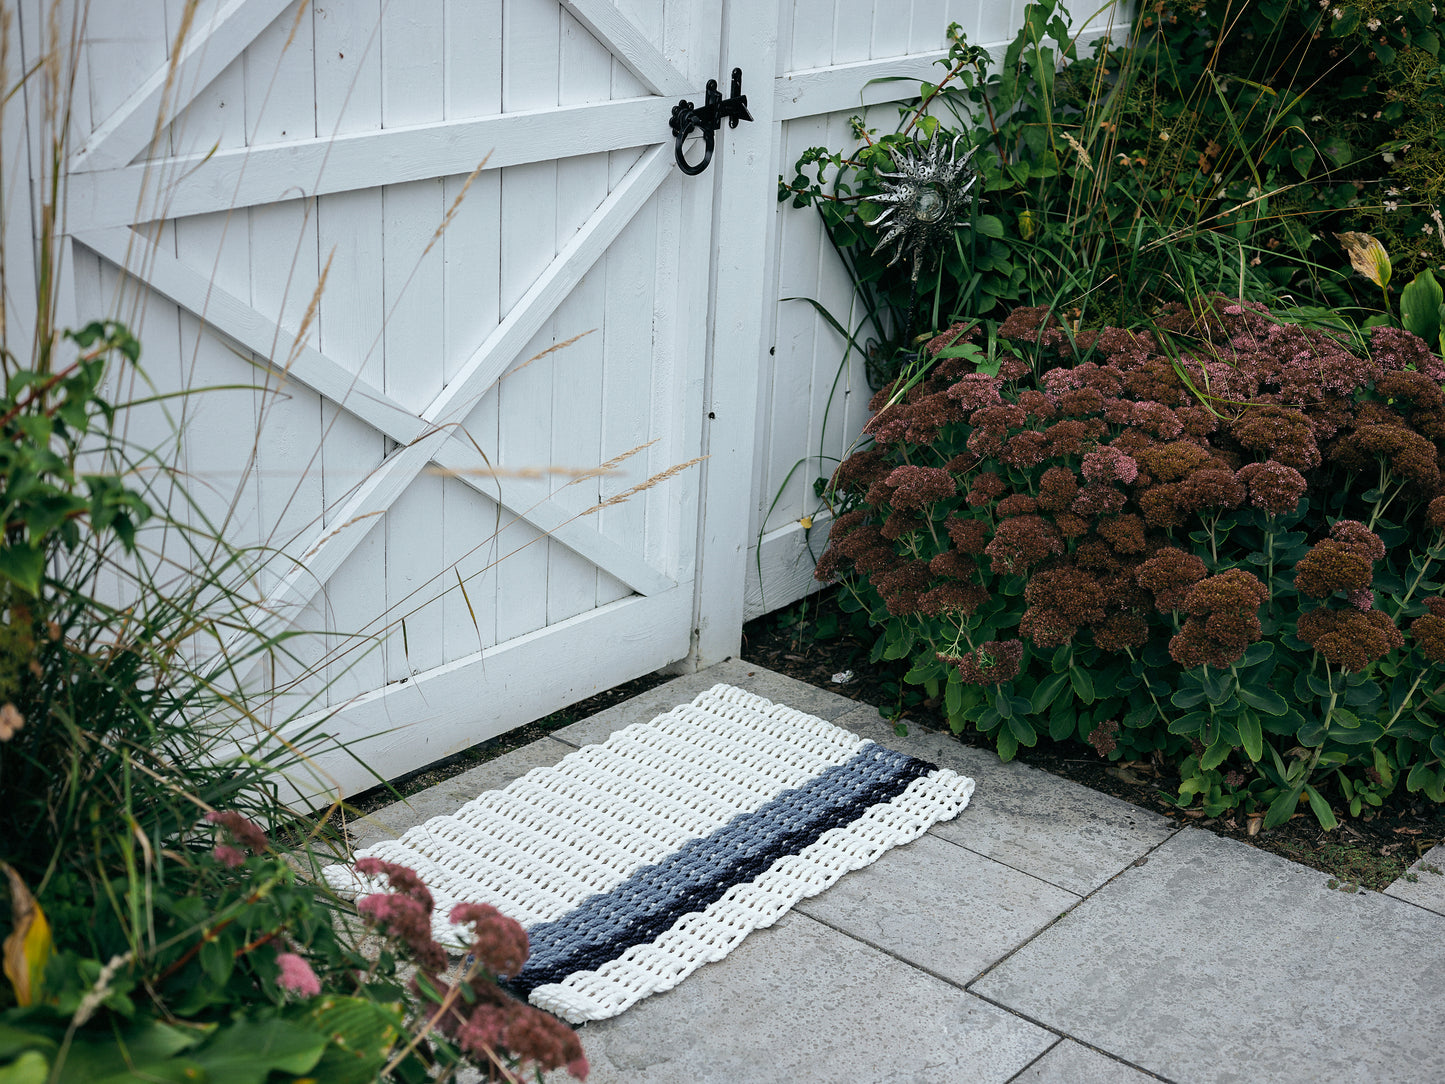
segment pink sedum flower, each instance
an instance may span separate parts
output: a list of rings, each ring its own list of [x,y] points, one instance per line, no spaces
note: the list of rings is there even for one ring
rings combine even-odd
[[[278,954],[276,960],[280,970],[278,983],[282,988],[304,997],[313,997],[321,992],[320,982],[309,964],[300,956],[294,953],[284,952]]]

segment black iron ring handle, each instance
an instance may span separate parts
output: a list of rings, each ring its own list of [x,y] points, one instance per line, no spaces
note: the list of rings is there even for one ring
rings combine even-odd
[[[695,114],[689,113],[682,122],[676,126],[675,149],[675,159],[680,169],[686,174],[692,176],[700,174],[706,170],[712,159],[715,148],[714,130],[705,124],[701,124]],[[694,128],[701,129],[704,140],[705,154],[701,161],[695,165],[688,163],[684,154],[684,141]]]

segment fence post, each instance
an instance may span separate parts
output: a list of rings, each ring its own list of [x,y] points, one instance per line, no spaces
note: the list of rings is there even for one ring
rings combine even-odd
[[[699,541],[691,668],[701,668],[737,654],[740,650],[757,416],[757,393],[765,309],[765,263],[774,216],[776,167],[772,160],[779,0],[725,0],[720,86],[733,68],[741,68],[752,121],[720,132],[714,164],[712,303],[704,395],[703,448],[706,455],[699,515]]]

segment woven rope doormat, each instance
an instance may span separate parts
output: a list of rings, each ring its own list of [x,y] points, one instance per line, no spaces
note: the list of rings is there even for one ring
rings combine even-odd
[[[770,926],[796,903],[963,810],[974,790],[974,780],[865,740],[825,721],[721,683],[649,723],[632,725],[461,807],[358,853],[409,866],[427,882],[436,900],[434,937],[444,945],[465,946],[467,931],[445,920],[454,903],[489,902],[527,928],[532,953],[524,969],[509,985],[520,995],[573,1023],[612,1017],[650,994],[670,989],[703,964],[722,959],[753,930]],[[345,867],[330,867],[328,880],[347,894],[382,890]]]

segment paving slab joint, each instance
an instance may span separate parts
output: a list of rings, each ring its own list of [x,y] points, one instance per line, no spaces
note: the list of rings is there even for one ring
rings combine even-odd
[[[982,996],[972,989],[975,984],[982,981],[994,970],[1002,965],[1037,938],[1045,934],[1079,907],[1124,875],[1131,869],[1145,865],[1153,854],[1172,840],[1184,829],[1178,827],[1139,857],[1131,861],[1123,868],[1095,888],[1080,897],[1072,904],[1044,926],[986,968],[967,983],[964,988],[968,992],[977,996]]]

